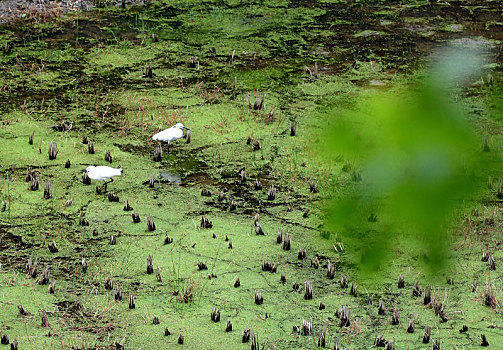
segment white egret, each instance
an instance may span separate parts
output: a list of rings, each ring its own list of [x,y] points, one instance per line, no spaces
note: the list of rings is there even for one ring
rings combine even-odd
[[[160,132],[153,135],[152,140],[155,140],[168,143],[168,151],[169,153],[169,148],[170,142],[171,142],[178,139],[183,137],[183,129],[190,131],[190,129],[186,127],[181,123],[178,123],[173,126]]]
[[[113,168],[108,166],[89,166],[81,172],[86,172],[90,179],[95,180],[104,181],[103,185],[106,191],[107,183],[113,182],[113,177],[122,175],[122,171],[123,171],[121,167],[117,168]]]

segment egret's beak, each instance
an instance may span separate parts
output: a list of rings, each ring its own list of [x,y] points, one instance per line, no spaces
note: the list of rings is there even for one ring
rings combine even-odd
[[[85,170],[82,170],[79,172],[83,173],[87,172],[87,169],[83,169]]]
[[[190,131],[190,129],[184,126],[182,128],[187,130]]]

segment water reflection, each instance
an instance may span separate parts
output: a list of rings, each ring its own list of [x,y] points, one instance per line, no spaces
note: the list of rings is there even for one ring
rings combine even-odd
[[[163,180],[165,180],[171,184],[177,185],[177,186],[181,184],[181,176],[178,174],[174,172],[168,171],[163,171],[159,173],[161,174],[160,175]]]

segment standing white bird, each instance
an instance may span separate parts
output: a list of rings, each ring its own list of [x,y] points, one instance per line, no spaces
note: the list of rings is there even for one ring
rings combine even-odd
[[[113,181],[113,177],[122,175],[122,168],[114,168],[107,166],[88,166],[85,170],[81,171],[87,173],[88,177],[93,180],[105,181],[104,182],[105,191],[106,190],[107,184]]]
[[[173,126],[160,132],[153,135],[152,140],[155,140],[168,143],[168,151],[169,153],[169,148],[170,142],[171,142],[178,139],[183,137],[183,129],[190,131],[190,129],[186,127],[181,123],[178,123]]]

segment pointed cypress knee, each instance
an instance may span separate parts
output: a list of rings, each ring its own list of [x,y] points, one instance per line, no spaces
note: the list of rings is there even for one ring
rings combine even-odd
[[[130,205],[128,201],[129,200],[126,200],[124,206],[123,210],[126,211],[130,211],[134,209],[130,206]]]
[[[160,324],[159,317],[156,315],[154,315],[153,318],[152,323],[153,321],[153,325],[158,325]]]
[[[481,334],[480,337],[481,335],[481,346],[482,346],[486,347],[490,345],[489,344],[488,342],[485,334]]]
[[[153,274],[153,259],[151,255],[150,254],[147,258],[147,269],[146,273],[149,274]]]
[[[326,274],[329,279],[334,279],[335,275],[335,266],[331,263],[330,259],[328,262],[327,269],[327,274]]]
[[[89,185],[91,184],[91,180],[88,175],[87,172],[84,172],[82,175],[82,183],[85,185]]]
[[[252,143],[252,147],[253,151],[257,151],[260,150],[260,142],[258,140],[254,140]]]
[[[401,273],[398,277],[398,288],[400,288],[400,289],[405,287],[405,284],[404,277]]]
[[[156,273],[156,278],[159,283],[162,283],[162,278],[161,271],[160,267],[158,267]]]
[[[191,130],[187,130],[186,135],[186,143],[189,144],[191,143]]]
[[[424,293],[423,302],[424,305],[428,305],[431,301],[431,287],[429,286],[428,285],[425,289]]]
[[[147,217],[147,230],[150,231],[155,231],[156,229],[155,223],[154,222],[152,216],[148,216],[150,217]]]
[[[88,145],[88,153],[91,154],[95,154],[94,144],[93,142],[89,142]]]
[[[52,183],[49,179],[44,185],[44,193],[43,197],[44,199],[48,199],[52,198]]]
[[[111,235],[110,238],[110,243],[108,244],[112,245],[116,245],[116,239],[115,235]]]
[[[230,320],[231,319],[228,319],[226,325],[225,331],[227,332],[231,332],[232,330],[232,324]]]
[[[384,347],[386,343],[386,341],[384,337],[380,334],[378,334],[374,340],[374,346],[379,347]]]
[[[283,241],[283,230],[282,228],[278,228],[278,230],[276,242],[277,244],[281,244]]]
[[[291,248],[291,239],[289,234],[287,233],[289,232],[285,232],[283,243],[282,249],[286,251],[289,251]]]
[[[88,140],[87,136],[84,136],[82,142],[82,144],[88,144]]]
[[[29,312],[24,308],[22,304],[20,304],[19,303],[18,308],[20,315],[25,316],[29,315]]]
[[[381,315],[385,315],[386,311],[386,308],[384,303],[383,300],[379,300],[378,310],[378,314]]]
[[[318,308],[320,310],[324,310],[326,307],[324,303],[322,302],[320,302]]]
[[[296,123],[294,120],[291,124],[290,131],[290,136],[295,136],[296,134]]]
[[[31,179],[29,187],[29,190],[33,191],[37,191],[39,188],[39,180],[38,176],[33,176]]]
[[[104,286],[105,290],[112,290],[113,288],[113,279],[112,281],[111,277],[108,277],[106,281]]]
[[[140,218],[138,208],[133,214],[132,212],[132,217],[133,223],[137,223],[141,222],[141,219]]]
[[[57,144],[51,141],[49,145],[48,151],[49,159],[50,160],[52,160],[56,159],[58,152]]]
[[[301,260],[305,259],[307,256],[306,251],[303,249],[299,249],[298,252],[298,259]]]
[[[203,215],[201,218],[201,222],[200,227],[203,228],[208,228],[206,229],[212,228],[212,222],[210,221]]]
[[[313,286],[312,281],[305,281],[305,290],[304,299],[307,300],[311,300],[313,297]]]
[[[155,175],[152,175],[151,179],[149,181],[149,186],[150,188],[154,188],[155,184]]]
[[[71,164],[70,159],[66,159],[68,160],[65,162],[65,168],[70,168],[71,166]]]
[[[43,274],[41,280],[39,281],[39,285],[44,285],[49,283],[50,279],[50,268],[47,266],[46,266],[43,272]]]
[[[135,309],[135,296],[133,295],[129,295],[129,309]]]
[[[110,163],[112,163],[112,157],[110,151],[107,150],[105,153],[105,155],[104,160]]]
[[[11,350],[18,350],[18,342],[16,338],[12,341],[11,346]]]
[[[409,319],[408,322],[407,333],[414,333],[415,329],[415,322],[413,318]]]
[[[162,161],[162,146],[158,145],[154,150],[153,160],[156,162],[158,162]]]
[[[7,334],[2,334],[0,341],[0,343],[4,345],[8,345],[10,342],[9,338]]]
[[[276,197],[277,189],[273,186],[275,185],[271,185],[271,186],[268,191],[268,199],[270,200],[274,200]]]
[[[318,269],[319,267],[319,261],[317,256],[315,256],[315,257],[311,259],[311,265],[314,269]]]
[[[167,327],[166,327],[164,331],[164,335],[167,336],[171,335],[171,333]]]
[[[242,332],[242,343],[248,343],[250,340],[250,329],[248,328],[244,328],[244,330]]]
[[[29,144],[32,145],[33,145],[33,141],[34,133],[33,131],[29,136]]]
[[[168,236],[166,236],[164,240],[164,243],[165,245],[173,243],[173,238],[171,238]]]
[[[41,324],[42,328],[48,328],[50,327],[47,316],[45,309],[40,312],[42,313],[41,318]]]
[[[121,301],[122,299],[122,292],[119,284],[117,284],[116,289],[114,296],[115,301]]]
[[[347,288],[347,281],[348,277],[346,275],[342,274],[341,276],[340,285],[342,289]]]
[[[262,305],[263,303],[263,297],[260,291],[255,291],[255,304],[258,305]]]
[[[421,297],[423,292],[422,288],[419,283],[417,280],[413,288],[413,297]]]
[[[237,278],[234,284],[235,289],[236,288],[240,286],[240,280],[241,279]]]
[[[184,343],[184,338],[181,332],[178,337],[178,344],[183,345]]]
[[[216,323],[220,321],[220,310],[219,310],[214,307],[212,307],[211,315],[210,316],[212,321]]]
[[[256,190],[257,191],[262,190],[263,187],[261,183],[258,179],[256,179],[253,186],[254,186],[254,190]]]
[[[52,241],[48,246],[49,251],[52,253],[57,253],[59,250],[56,245],[55,241],[53,239]]]
[[[251,332],[251,350],[260,350],[260,347],[258,335],[254,333],[253,329]]]
[[[53,280],[49,286],[49,294],[54,294],[55,292],[55,288],[56,280]]]
[[[425,328],[423,338],[423,343],[425,344],[429,343],[431,334],[431,327],[429,326],[425,326]]]
[[[491,271],[495,271],[496,270],[496,266],[494,257],[491,253],[491,257],[490,255],[488,262],[489,260],[489,267]]]
[[[438,339],[434,341],[432,349],[435,350],[440,350],[440,342]]]
[[[88,265],[87,260],[83,257],[81,261],[82,271],[84,273],[88,272],[87,271]]]
[[[357,297],[357,284],[353,282],[351,284],[350,293],[352,296]]]
[[[302,322],[301,335],[306,336],[311,336],[312,332],[312,322],[306,320],[304,318]]]
[[[119,197],[116,193],[112,192],[109,192],[107,196],[108,196],[109,203],[110,202],[118,202],[120,201]]]
[[[397,308],[394,308],[392,314],[392,322],[391,320],[392,325],[398,325],[400,324],[399,317],[399,313]]]

